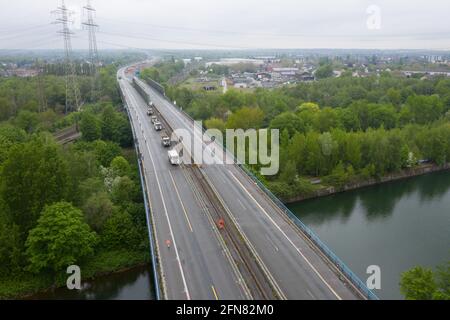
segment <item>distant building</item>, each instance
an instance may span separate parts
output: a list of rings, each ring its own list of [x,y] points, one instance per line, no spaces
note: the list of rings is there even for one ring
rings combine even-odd
[[[221,65],[229,66],[241,63],[246,63],[253,64],[259,66],[263,65],[265,61],[261,60],[254,59],[236,58],[222,58],[224,59],[220,59],[220,61],[215,61],[206,63],[206,67],[209,67],[214,64]]]
[[[34,77],[38,75],[39,73],[39,71],[37,70],[31,69],[17,68],[19,69],[10,70],[9,73],[11,76],[15,76],[23,78]]]
[[[299,70],[298,68],[294,68],[290,67],[292,68],[272,68],[273,72],[281,74],[283,76],[293,76],[297,74]]]
[[[309,72],[304,72],[300,73],[297,77],[299,80],[304,82],[315,81],[315,79],[314,75],[313,75]]]
[[[248,88],[248,84],[244,82],[236,82],[238,83],[234,83],[234,87],[237,88],[242,88],[240,89],[247,88]]]

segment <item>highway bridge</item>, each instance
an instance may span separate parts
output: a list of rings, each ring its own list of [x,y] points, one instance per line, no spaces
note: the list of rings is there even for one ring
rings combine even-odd
[[[302,229],[279,202],[241,167],[235,164],[191,165],[171,166],[167,158],[167,150],[162,147],[159,133],[155,131],[146,113],[149,100],[154,103],[157,114],[168,132],[182,128],[191,132],[195,139],[201,139],[193,128],[193,120],[167,99],[158,87],[153,87],[134,77],[134,73],[127,73],[127,67],[118,71],[118,80],[124,104],[129,116],[135,137],[135,142],[140,161],[141,174],[145,197],[148,205],[147,218],[151,243],[158,298],[165,299],[306,299],[376,299],[375,295],[324,245],[306,229]],[[219,219],[226,223],[223,229],[218,223]]]

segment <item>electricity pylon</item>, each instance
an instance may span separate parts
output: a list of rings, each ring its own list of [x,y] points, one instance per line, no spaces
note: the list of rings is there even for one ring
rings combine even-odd
[[[87,20],[82,23],[84,27],[88,30],[89,38],[89,55],[90,69],[90,73],[92,77],[91,98],[94,99],[95,86],[96,82],[98,60],[98,53],[96,35],[96,30],[98,26],[94,21],[94,14],[96,10],[92,6],[90,0],[88,0],[87,5],[82,8],[86,11]]]
[[[65,112],[67,113],[71,111],[78,111],[80,107],[80,93],[77,81],[76,74],[76,70],[75,65],[72,59],[72,50],[71,37],[73,34],[73,32],[69,30],[68,23],[72,21],[68,19],[73,13],[68,10],[65,4],[64,0],[61,0],[61,4],[53,13],[58,16],[54,23],[61,24],[61,30],[57,32],[62,35],[64,40],[64,44],[65,58],[64,65],[66,80],[66,93]]]

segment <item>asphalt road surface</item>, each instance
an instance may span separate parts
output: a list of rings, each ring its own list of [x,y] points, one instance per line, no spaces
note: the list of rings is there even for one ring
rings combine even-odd
[[[149,182],[150,195],[156,228],[167,284],[168,298],[197,298],[212,299],[216,298],[214,291],[220,291],[220,298],[237,299],[245,299],[245,293],[236,273],[225,256],[208,223],[204,218],[198,205],[187,184],[179,167],[171,167],[168,163],[166,152],[162,149],[159,138],[146,119],[145,111],[146,107],[145,102],[122,73],[121,86],[131,110],[137,110],[137,115],[133,114],[133,124],[141,139],[146,136],[147,142],[144,154],[146,177]],[[359,299],[360,297],[343,282],[318,251],[286,217],[262,190],[236,165],[215,164],[203,166],[202,170],[224,202],[229,212],[253,250],[257,260],[266,268],[275,284],[286,299]],[[202,139],[198,132],[194,132],[192,121],[164,97],[149,86],[143,86],[158,109],[173,129],[182,128],[191,131],[195,139]],[[173,238],[173,247],[169,251],[163,244],[165,238]],[[174,190],[173,178],[177,181],[175,185],[180,189],[181,201]],[[190,230],[189,225],[193,226],[195,231]],[[141,149],[144,144],[140,141]]]
[[[182,168],[171,166],[168,161],[167,148],[163,148],[159,133],[155,131],[146,113],[147,107],[145,102],[122,73],[119,81],[132,117],[132,122],[142,154],[152,216],[156,231],[156,240],[162,265],[163,279],[167,299],[245,299],[249,298],[245,293],[239,273],[234,270],[214,232],[213,227],[196,199],[192,190],[186,179]],[[170,240],[170,247],[167,246],[166,240]]]

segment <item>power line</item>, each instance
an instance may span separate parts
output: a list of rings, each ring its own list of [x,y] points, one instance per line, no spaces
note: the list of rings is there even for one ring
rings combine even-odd
[[[19,38],[33,36],[37,30],[43,29],[44,27],[47,28],[52,27],[51,23],[46,25],[44,25],[36,27],[31,27],[26,29],[22,29],[22,31],[18,32],[10,32],[9,30],[7,35],[0,35],[0,40],[2,41]]]
[[[30,26],[24,28],[14,29],[8,28],[4,28],[0,29],[0,32],[7,32],[9,37],[12,33],[21,33],[32,30],[33,32],[34,30],[42,28],[47,27],[52,25],[47,23],[46,24],[42,24]]]
[[[0,47],[0,49],[4,50],[5,49],[17,49],[26,46],[27,49],[31,48],[35,45],[40,46],[47,43],[52,43],[61,38],[54,34],[50,35],[48,35],[48,34],[43,37],[37,38],[30,42],[29,40],[11,43],[7,43],[7,46]]]
[[[198,46],[204,46],[220,48],[225,49],[235,48],[236,49],[247,49],[249,50],[254,49],[258,49],[253,47],[234,46],[234,45],[230,46],[218,44],[207,43],[178,40],[169,40],[158,38],[152,37],[145,35],[140,36],[134,35],[128,35],[119,33],[105,32],[98,32],[101,34],[120,37],[127,38],[131,38],[139,40],[149,40],[168,43],[180,44]]]

